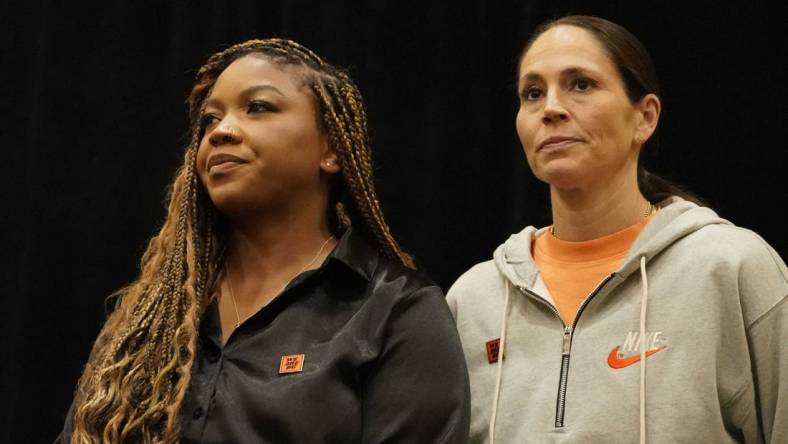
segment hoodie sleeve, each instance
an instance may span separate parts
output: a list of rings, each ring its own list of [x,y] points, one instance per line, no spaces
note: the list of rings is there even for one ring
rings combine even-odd
[[[788,351],[787,347],[788,339],[788,299],[784,296],[780,303],[757,321],[749,330],[749,338],[751,346],[752,363],[756,385],[757,415],[765,442],[770,443],[788,443]]]
[[[749,339],[751,344],[752,365],[755,378],[755,393],[759,425],[766,443],[783,443],[788,442],[788,353],[786,346],[788,339],[788,298],[783,297],[782,301],[768,313],[758,320],[749,330]]]
[[[750,346],[750,354],[754,383],[756,404],[755,413],[752,418],[758,422],[756,428],[766,443],[788,443],[788,274],[785,264],[773,249],[759,239],[765,247],[760,249],[760,254],[748,257],[743,266],[740,278],[740,287],[742,303],[758,310],[749,310],[752,316],[747,328],[747,339]],[[753,437],[747,441],[760,441],[760,437]]]

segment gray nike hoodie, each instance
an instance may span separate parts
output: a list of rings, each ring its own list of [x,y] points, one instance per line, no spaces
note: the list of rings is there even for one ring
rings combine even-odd
[[[475,266],[459,278],[446,295],[462,340],[470,375],[472,404],[471,443],[727,443],[788,442],[788,270],[778,254],[757,235],[718,217],[713,211],[674,197],[660,204],[662,208],[643,229],[619,269],[603,280],[582,304],[572,325],[563,324],[531,255],[532,240],[543,232],[529,226],[495,250],[494,259]],[[503,361],[497,360],[499,348],[503,350]]]

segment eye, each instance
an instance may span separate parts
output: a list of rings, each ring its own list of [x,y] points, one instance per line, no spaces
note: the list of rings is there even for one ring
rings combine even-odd
[[[200,130],[201,132],[205,132],[208,127],[213,125],[214,124],[219,121],[218,117],[212,114],[205,114],[201,117],[200,122]]]
[[[522,94],[522,98],[527,101],[534,101],[540,99],[544,94],[540,88],[536,87],[527,87]]]
[[[266,101],[258,100],[249,102],[247,109],[247,113],[257,113],[274,112],[278,109],[270,103]]]
[[[596,84],[591,80],[586,78],[578,78],[573,82],[572,89],[577,91],[584,92],[590,91]]]

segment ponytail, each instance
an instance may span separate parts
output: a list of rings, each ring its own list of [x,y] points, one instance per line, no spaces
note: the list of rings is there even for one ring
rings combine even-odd
[[[672,196],[677,196],[683,199],[694,203],[700,206],[707,206],[703,199],[687,191],[681,186],[670,181],[645,169],[641,163],[638,167],[637,176],[638,187],[640,191],[648,201],[656,204]]]

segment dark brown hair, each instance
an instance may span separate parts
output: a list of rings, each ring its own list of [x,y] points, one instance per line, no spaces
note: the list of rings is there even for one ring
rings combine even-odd
[[[648,94],[660,95],[657,74],[651,57],[639,39],[620,25],[598,17],[577,15],[571,15],[546,22],[539,26],[526,43],[520,54],[521,61],[537,38],[545,32],[557,26],[564,25],[573,26],[589,31],[602,46],[617,69],[623,81],[626,93],[631,103],[637,103]],[[671,196],[676,195],[700,205],[704,204],[702,199],[685,190],[680,186],[646,170],[644,166],[644,157],[642,151],[638,161],[637,178],[640,191],[650,202],[657,203]],[[643,150],[656,151],[658,143],[658,131],[644,143]]]

